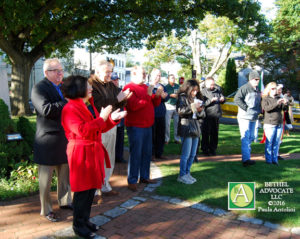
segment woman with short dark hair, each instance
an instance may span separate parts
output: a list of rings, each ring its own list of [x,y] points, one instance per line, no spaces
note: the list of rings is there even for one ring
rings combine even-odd
[[[91,207],[96,189],[101,188],[105,177],[104,160],[107,166],[111,164],[106,150],[102,144],[101,137],[101,133],[107,131],[119,123],[120,119],[126,116],[126,111],[119,112],[119,109],[111,113],[112,109],[111,105],[101,109],[100,115],[94,106],[92,97],[91,96],[92,88],[85,77],[77,75],[70,76],[63,80],[61,89],[65,98],[69,99],[62,112],[62,125],[65,131],[66,136],[68,140],[67,153],[70,172],[70,181],[71,189],[74,193],[73,200],[73,229],[76,234],[85,238],[92,238],[96,236],[95,232],[100,228],[89,221]],[[95,116],[92,115],[85,103],[90,103],[95,113]]]

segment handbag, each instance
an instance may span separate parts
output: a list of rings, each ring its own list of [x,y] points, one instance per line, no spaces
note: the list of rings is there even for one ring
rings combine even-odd
[[[198,129],[199,127],[196,121],[197,120],[191,119],[189,119],[188,130],[188,132],[189,136],[194,137],[198,137],[199,135],[199,129]]]

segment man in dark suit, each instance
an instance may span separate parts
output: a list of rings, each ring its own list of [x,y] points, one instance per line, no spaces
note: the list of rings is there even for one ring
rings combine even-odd
[[[34,160],[38,165],[41,208],[41,215],[46,217],[50,221],[54,222],[58,220],[52,209],[52,205],[50,195],[51,184],[53,172],[55,169],[58,180],[57,190],[59,207],[63,209],[72,209],[71,202],[72,202],[69,181],[69,170],[66,152],[67,140],[61,124],[61,112],[64,106],[67,102],[64,98],[59,88],[59,86],[63,78],[63,71],[62,66],[58,59],[55,58],[51,59],[47,59],[44,63],[43,69],[45,78],[34,86],[32,90],[31,100],[36,110],[37,116],[36,132],[34,146]]]

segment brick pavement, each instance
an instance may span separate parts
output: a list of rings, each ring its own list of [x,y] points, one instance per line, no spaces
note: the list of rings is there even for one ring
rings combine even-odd
[[[191,208],[188,202],[176,202],[176,200],[164,199],[155,198],[149,187],[144,188],[144,185],[139,185],[138,192],[133,193],[127,189],[126,173],[127,169],[127,164],[116,164],[115,172],[112,178],[112,184],[115,189],[121,193],[119,197],[104,197],[101,205],[93,205],[91,217],[103,219],[108,219],[109,221],[102,225],[97,234],[103,237],[108,238],[172,238],[176,239],[183,238],[280,238],[300,238],[299,230],[295,233],[278,229],[273,229],[262,224],[254,224],[238,219],[230,214],[219,216],[199,210],[195,208]],[[0,202],[0,238],[54,238],[58,238],[64,235],[62,232],[65,230],[69,231],[64,238],[72,238],[70,226],[72,225],[72,212],[58,209],[57,203],[55,199],[56,193],[52,191],[52,196],[54,204],[54,211],[58,213],[61,218],[61,222],[52,223],[45,219],[39,215],[40,209],[39,196],[35,195],[6,202]],[[240,155],[226,156],[204,157],[199,157],[200,161],[210,160],[223,161],[240,160]],[[106,216],[106,213],[112,209],[116,209],[125,213],[117,217]],[[178,156],[170,156],[171,160],[155,163],[179,163]],[[282,155],[287,158],[300,158],[300,154],[294,154],[292,155]],[[257,160],[263,160],[262,155],[257,155],[253,157]]]

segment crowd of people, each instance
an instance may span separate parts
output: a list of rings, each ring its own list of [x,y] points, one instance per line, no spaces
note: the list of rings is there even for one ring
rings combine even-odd
[[[109,182],[114,169],[115,162],[128,163],[123,159],[124,137],[124,126],[126,126],[129,143],[128,180],[128,190],[137,191],[137,183],[149,184],[157,181],[150,178],[150,160],[163,159],[164,146],[171,141],[170,126],[173,118],[174,142],[181,147],[179,175],[177,181],[186,184],[193,184],[198,180],[191,175],[191,168],[200,146],[204,156],[216,156],[218,142],[219,120],[222,114],[221,107],[225,100],[220,87],[216,85],[213,77],[208,77],[201,87],[195,78],[177,84],[174,75],[169,75],[167,86],[161,83],[161,73],[159,69],[153,69],[148,84],[146,80],[145,68],[139,66],[132,67],[131,80],[122,90],[118,83],[119,78],[110,62],[104,61],[99,62],[90,78],[74,75],[64,78],[62,65],[56,57],[45,61],[43,68],[45,78],[33,87],[31,98],[37,114],[37,127],[34,148],[34,160],[38,165],[41,208],[41,215],[53,223],[59,219],[52,209],[50,190],[53,172],[55,170],[58,180],[57,192],[59,208],[73,210],[73,230],[77,235],[92,239],[99,228],[89,220],[92,203],[101,201],[101,196],[118,196],[119,192],[113,190]],[[249,83],[240,88],[234,98],[239,108],[238,120],[241,136],[242,162],[245,167],[256,163],[250,158],[255,122],[261,110],[261,95],[257,88],[260,77],[254,70],[249,76]],[[278,95],[276,82],[268,84],[262,96],[262,107],[265,113],[264,129],[266,137],[266,163],[279,165],[277,159],[282,129],[282,112],[292,101],[289,94],[282,98]]]
[[[284,115],[293,104],[293,100],[290,94],[289,95],[291,98],[283,97],[282,92],[283,85],[271,81],[261,93],[258,87],[260,79],[260,75],[256,70],[249,73],[249,79],[248,83],[240,87],[234,98],[234,102],[238,105],[238,113],[237,117],[238,121],[241,138],[241,142],[242,162],[245,167],[253,165],[257,162],[251,159],[251,144],[255,139],[255,132],[259,114],[263,113],[265,144],[265,158],[267,164],[273,164],[278,166],[278,159],[283,161],[283,158],[279,156],[279,149],[281,142],[283,130],[286,125],[291,125],[290,119],[284,117]]]

